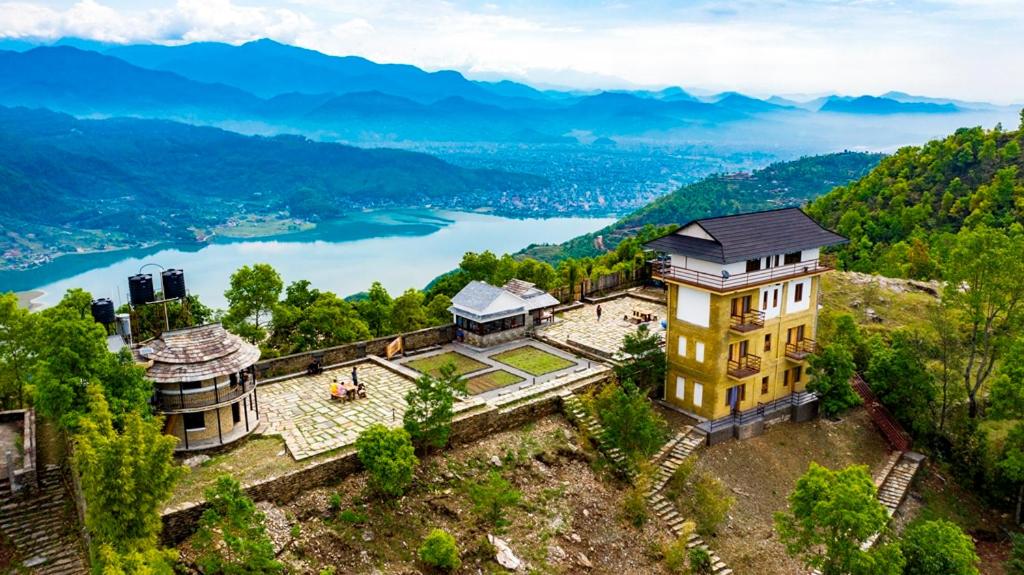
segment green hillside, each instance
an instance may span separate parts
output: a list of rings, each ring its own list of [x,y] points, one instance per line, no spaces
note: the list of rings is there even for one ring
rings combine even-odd
[[[614,248],[623,238],[640,233],[645,226],[661,226],[685,223],[694,219],[741,212],[802,205],[837,186],[859,179],[876,166],[883,156],[879,154],[844,152],[832,154],[806,157],[793,161],[775,163],[752,173],[714,175],[685,186],[653,202],[607,227],[591,234],[580,236],[559,245],[533,245],[523,251],[522,255],[554,263],[566,257],[578,258],[595,256]],[[600,242],[606,250],[600,250]]]
[[[977,127],[960,129],[946,138],[932,141],[920,147],[908,147],[885,159],[867,176],[851,184],[839,187],[810,204],[809,213],[822,224],[850,238],[850,243],[837,251],[841,267],[851,270],[922,279],[937,277],[939,261],[951,237],[962,227],[988,226],[1002,228],[1024,224],[1024,157],[1020,151],[1024,141],[1024,131],[985,130]]]

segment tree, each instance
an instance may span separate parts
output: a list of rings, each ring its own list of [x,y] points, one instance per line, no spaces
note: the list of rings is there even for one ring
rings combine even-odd
[[[521,499],[521,493],[516,489],[496,470],[491,470],[488,474],[486,480],[471,482],[468,487],[468,494],[474,505],[475,512],[490,523],[496,526],[501,526],[505,524],[504,509],[510,506],[517,505]]]
[[[389,321],[393,304],[392,299],[385,288],[378,282],[374,282],[369,291],[366,298],[357,302],[357,309],[376,338],[390,333]]]
[[[1013,483],[1019,484],[1016,511],[1015,517],[1019,524],[1021,520],[1022,506],[1024,502],[1024,422],[1018,422],[1010,431],[1005,440],[1001,456],[997,463],[997,468],[1004,477]]]
[[[1006,561],[1005,566],[1007,575],[1024,575],[1024,534],[1018,533],[1010,533],[1012,543],[1011,554],[1010,558]]]
[[[667,432],[665,423],[652,408],[649,399],[629,379],[617,384],[612,384],[605,387],[597,397],[595,403],[597,414],[606,430],[608,440],[615,446],[631,457],[647,457],[654,453],[663,443]]]
[[[991,413],[994,417],[1009,419],[1019,419],[1024,418],[1024,335],[1018,337],[1008,349],[999,366],[996,375],[989,388],[989,399],[991,406]]]
[[[106,400],[113,415],[115,427],[120,428],[123,417],[129,414],[136,414],[147,419],[151,414],[149,401],[153,393],[153,383],[145,377],[146,370],[135,362],[129,349],[122,349],[118,354],[108,353],[100,358],[95,370],[95,376],[102,384]]]
[[[330,292],[321,292],[310,305],[300,312],[300,317],[291,339],[291,353],[334,346],[370,338],[370,330],[354,306]]]
[[[380,496],[396,497],[401,496],[406,488],[412,482],[414,468],[418,463],[409,433],[402,428],[390,429],[381,424],[373,424],[362,432],[356,440],[357,457],[368,472],[368,486]]]
[[[465,380],[456,374],[457,369],[454,363],[449,362],[442,366],[438,377],[425,374],[416,380],[415,387],[406,394],[407,409],[403,417],[403,426],[415,443],[425,446],[440,448],[447,444],[450,433],[456,392],[463,395],[467,393]]]
[[[437,293],[430,301],[426,309],[427,320],[430,325],[446,325],[454,323],[452,313],[447,309],[452,306],[451,298],[442,293]]]
[[[956,524],[943,520],[913,522],[904,532],[899,545],[906,562],[904,575],[931,575],[940,573],[944,575],[975,575],[979,573],[977,566],[979,559],[976,553],[972,539],[963,532]]]
[[[617,377],[621,380],[631,379],[645,393],[650,394],[664,385],[666,369],[666,355],[662,345],[662,336],[658,333],[650,331],[646,324],[641,324],[635,332],[626,335],[619,350],[620,361],[616,368]]]
[[[25,309],[20,306],[14,293],[0,294],[0,403],[3,409],[16,409],[23,406],[25,399],[25,390],[34,366],[34,357],[32,347],[34,336],[35,318]]]
[[[458,570],[462,563],[459,557],[459,551],[454,537],[442,529],[433,529],[424,540],[417,552],[419,559],[428,566],[446,571],[453,571]]]
[[[797,482],[795,490],[789,497],[789,510],[775,514],[775,525],[788,554],[798,558],[809,568],[820,570],[825,575],[897,575],[902,573],[904,559],[896,546],[885,545],[863,552],[861,545],[886,525],[888,516],[883,506],[877,501],[875,487],[866,466],[852,466],[839,471],[833,471],[811,462],[808,470]]]
[[[962,378],[969,404],[969,416],[974,419],[978,414],[977,394],[991,374],[1001,353],[1009,342],[1024,313],[1024,282],[1020,281],[1024,274],[1024,258],[1019,257],[1024,251],[1024,234],[1017,232],[1007,232],[982,226],[975,229],[964,229],[960,233],[944,267],[946,285],[943,298],[954,312],[964,329],[965,362]]]
[[[923,432],[936,424],[929,411],[936,394],[934,382],[925,364],[925,353],[929,346],[918,334],[905,330],[898,330],[892,333],[889,344],[881,347],[873,353],[865,376],[882,403],[892,412],[895,417],[909,427]]]
[[[424,294],[418,290],[410,288],[400,296],[394,299],[390,315],[391,330],[396,333],[402,333],[420,330],[428,324],[424,303]]]
[[[860,399],[849,383],[855,372],[855,366],[850,352],[841,344],[834,343],[820,349],[818,353],[811,356],[809,361],[810,365],[809,374],[813,377],[807,385],[807,389],[814,392],[819,396],[821,408],[824,415],[833,416],[846,410],[853,406],[860,404]]]
[[[945,432],[951,406],[962,399],[958,392],[961,388],[959,378],[963,363],[963,347],[959,331],[950,328],[950,314],[945,303],[940,303],[929,310],[928,317],[934,343],[933,348],[937,367],[933,371],[934,377],[938,382],[935,394],[937,405],[933,412],[933,420],[937,421],[936,429],[940,434]]]
[[[144,420],[138,413],[127,413],[123,419],[123,431],[116,430],[100,386],[92,383],[87,390],[89,413],[80,420],[81,431],[74,436],[75,444],[74,464],[81,481],[83,495],[86,502],[85,526],[89,533],[94,553],[99,553],[108,545],[108,553],[123,555],[154,549],[162,527],[161,512],[171,494],[175,482],[182,473],[182,467],[175,463],[173,456],[176,439],[162,433],[162,422],[158,419]]]
[[[229,288],[224,294],[229,306],[225,322],[226,326],[253,343],[258,343],[266,337],[265,326],[279,300],[283,287],[283,282],[278,272],[268,264],[256,264],[251,267],[247,265],[240,268],[231,275]]]
[[[200,518],[198,530],[192,541],[198,553],[197,563],[204,573],[231,575],[257,575],[283,572],[283,565],[276,561],[272,542],[266,532],[263,513],[259,512],[251,499],[242,490],[238,481],[227,475],[222,475],[205,493],[208,506]]]
[[[147,305],[135,307],[134,311],[129,304],[125,304],[118,308],[118,313],[133,313],[133,328],[139,341],[143,341],[156,337],[168,328],[174,330],[208,323],[215,320],[216,314],[214,310],[202,303],[196,294],[188,294],[183,302],[179,300],[171,301],[161,305]],[[156,299],[163,299],[163,294],[159,291],[155,295]]]

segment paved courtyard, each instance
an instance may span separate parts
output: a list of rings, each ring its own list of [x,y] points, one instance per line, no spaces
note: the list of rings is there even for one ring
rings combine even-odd
[[[626,335],[633,333],[638,328],[637,324],[624,320],[624,317],[632,318],[635,311],[654,315],[657,319],[648,326],[656,332],[664,332],[660,322],[667,321],[667,305],[626,295],[617,299],[601,302],[602,316],[598,321],[596,314],[596,305],[586,304],[582,307],[564,312],[557,317],[555,323],[540,330],[539,335],[546,338],[594,351],[605,357],[613,357],[620,348]]]
[[[404,396],[413,386],[412,379],[372,361],[357,363],[359,381],[365,382],[368,398],[351,401],[330,400],[329,393],[331,383],[336,376],[348,381],[351,365],[314,376],[302,376],[275,383],[260,386],[258,390],[261,414],[264,419],[259,432],[266,434],[280,434],[284,439],[290,453],[297,460],[354,443],[360,432],[376,422],[391,426],[400,426],[406,406]]]

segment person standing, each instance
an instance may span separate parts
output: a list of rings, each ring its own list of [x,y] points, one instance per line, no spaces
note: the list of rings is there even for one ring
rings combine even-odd
[[[602,313],[602,308],[600,304],[598,304],[596,308],[596,312],[597,320],[600,321]]]
[[[353,386],[358,387],[358,380],[357,367],[353,366],[351,373],[351,377],[353,385]]]

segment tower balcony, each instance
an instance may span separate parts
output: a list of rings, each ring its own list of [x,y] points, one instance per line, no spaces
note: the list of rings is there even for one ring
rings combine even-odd
[[[810,339],[802,339],[792,343],[787,343],[785,353],[786,357],[795,361],[803,361],[809,356],[817,353],[817,345],[815,341]]]
[[[669,260],[651,260],[653,278],[665,281],[687,284],[722,293],[751,288],[769,283],[773,283],[828,271],[833,269],[820,260],[808,260],[752,272],[732,274],[714,274],[685,267],[672,265]]]
[[[730,329],[735,332],[742,333],[746,333],[760,329],[764,327],[765,315],[763,311],[757,310],[750,310],[737,314],[730,315]]]
[[[736,359],[729,359],[727,367],[727,372],[728,376],[734,379],[743,379],[761,372],[761,357],[754,355],[748,354]]]

